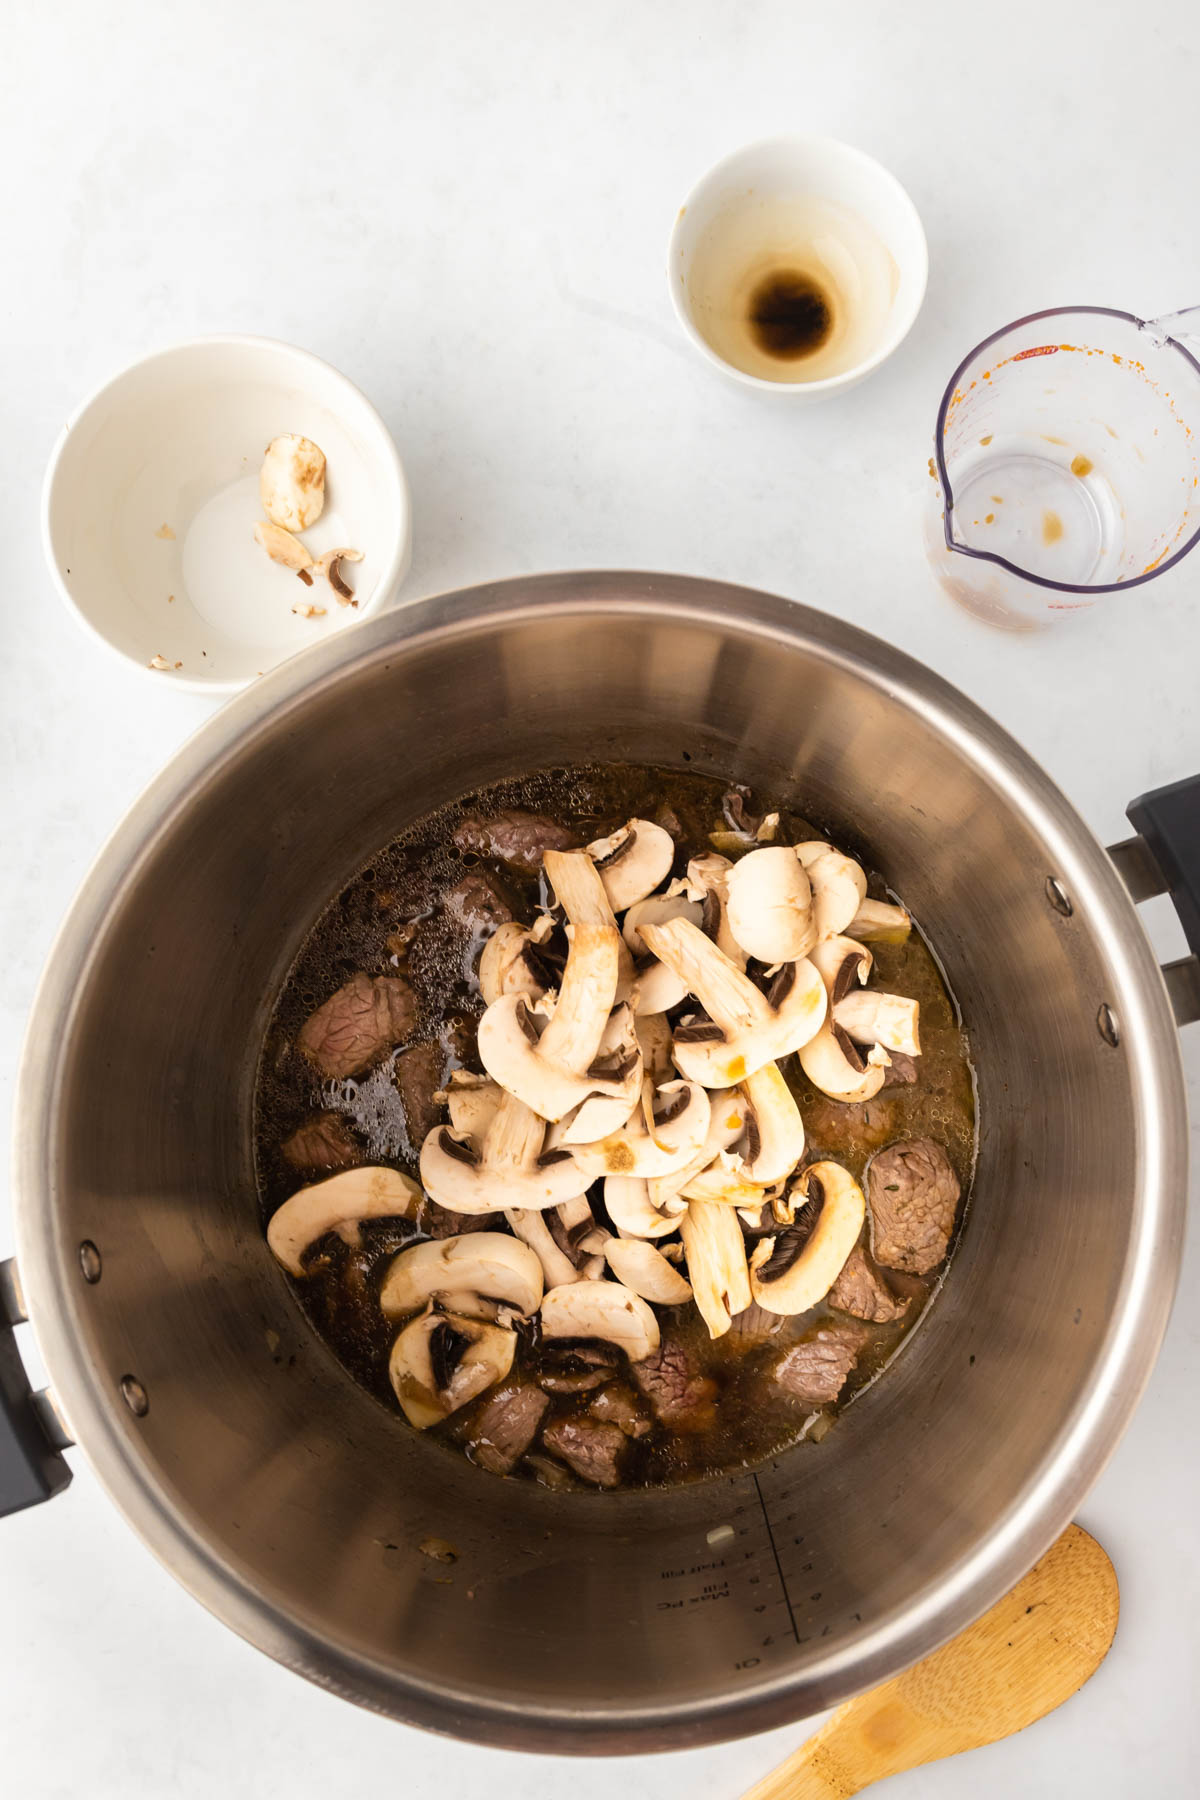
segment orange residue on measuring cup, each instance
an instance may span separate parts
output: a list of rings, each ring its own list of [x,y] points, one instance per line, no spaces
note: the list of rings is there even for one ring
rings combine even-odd
[[[1071,462],[1070,467],[1072,473],[1081,479],[1092,472],[1094,465],[1088,457],[1082,454],[1077,454]]]
[[[1064,534],[1064,528],[1060,516],[1054,511],[1048,509],[1043,512],[1042,525],[1042,537],[1045,544],[1049,545],[1060,540]]]
[[[993,440],[992,434],[989,434],[980,438],[979,442],[981,446],[988,446]]]

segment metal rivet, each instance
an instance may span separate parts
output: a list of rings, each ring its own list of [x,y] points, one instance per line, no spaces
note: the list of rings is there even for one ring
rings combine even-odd
[[[79,1247],[79,1262],[85,1281],[94,1285],[100,1281],[102,1270],[102,1261],[97,1246],[90,1240],[83,1240]]]
[[[1073,913],[1073,904],[1065,889],[1058,878],[1052,876],[1047,878],[1046,884],[1046,895],[1051,905],[1064,917],[1070,917]]]
[[[1106,1043],[1115,1048],[1119,1046],[1120,1034],[1116,1018],[1110,1007],[1105,1003],[1100,1006],[1097,1016],[1097,1027],[1101,1036]]]
[[[120,1388],[123,1398],[133,1414],[138,1417],[143,1417],[148,1413],[149,1407],[148,1395],[140,1382],[133,1375],[126,1375],[121,1379]]]

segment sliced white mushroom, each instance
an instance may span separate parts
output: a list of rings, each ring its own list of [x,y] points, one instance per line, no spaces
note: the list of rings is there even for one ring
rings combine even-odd
[[[779,1060],[809,1040],[821,1026],[827,1009],[826,989],[818,973],[806,959],[785,963],[765,996],[701,931],[686,920],[679,919],[641,929],[652,951],[677,971],[707,1011],[710,1022],[677,1027],[673,1054],[682,1075],[712,1089],[736,1085],[767,1062]]]
[[[771,1061],[748,1077],[740,1086],[750,1109],[745,1144],[739,1149],[750,1180],[769,1186],[790,1175],[802,1158],[805,1147],[803,1119],[793,1094],[777,1065]]]
[[[490,1005],[504,993],[522,993],[538,998],[547,990],[525,954],[527,946],[535,941],[531,930],[516,921],[508,921],[499,925],[485,943],[480,957],[478,973],[484,1003]]]
[[[597,868],[587,852],[550,852],[543,858],[543,867],[558,902],[572,926],[580,924],[608,925],[618,932],[618,965],[616,1002],[629,1000],[635,977],[633,954],[620,931],[614,908]]]
[[[669,1079],[673,1071],[671,1024],[661,1015],[638,1015],[635,1020],[635,1035],[642,1055],[644,1075],[649,1076],[658,1085]]]
[[[545,1149],[545,1121],[516,1096],[505,1092],[479,1146],[445,1126],[437,1128],[423,1141],[420,1158],[421,1179],[427,1192],[438,1203],[456,1212],[475,1214],[518,1208],[540,1210],[573,1198],[585,1190],[589,1179],[578,1169],[569,1150]]]
[[[814,950],[812,961],[827,990],[830,1011],[819,1032],[799,1049],[801,1066],[813,1084],[831,1097],[849,1103],[872,1099],[884,1084],[890,1061],[886,1051],[875,1045],[865,1056],[834,1015],[837,1006],[855,986],[866,981],[872,962],[871,954],[861,944],[842,935],[823,940]]]
[[[543,1339],[599,1339],[612,1343],[624,1351],[631,1361],[641,1361],[659,1348],[660,1336],[657,1319],[645,1301],[621,1284],[600,1279],[582,1281],[549,1290],[543,1298],[540,1319]]]
[[[727,914],[727,883],[729,874],[734,865],[727,857],[713,853],[707,853],[689,860],[686,875],[673,882],[667,890],[668,895],[682,894],[691,899],[700,901],[702,906],[701,927],[717,944],[724,954],[741,970],[745,967],[746,955],[731,931]]]
[[[593,1142],[621,1129],[638,1106],[641,1087],[641,1048],[631,1004],[625,1003],[614,1008],[603,1033],[593,1068],[601,1072],[626,1071],[617,1091],[592,1093],[574,1112],[552,1127],[547,1144],[569,1146]]]
[[[597,1094],[592,1096],[562,1121],[550,1127],[547,1142],[553,1146],[562,1145],[569,1147],[593,1142],[620,1130],[637,1109],[637,1098],[631,1102],[627,1094],[611,1096]]]
[[[904,941],[911,931],[912,918],[903,906],[866,898],[862,901],[849,925],[845,929],[845,934],[857,939],[898,943]]]
[[[523,1100],[544,1119],[558,1120],[593,1093],[637,1093],[640,1081],[640,1063],[631,1082],[629,1070],[613,1075],[591,1072],[615,1002],[620,952],[624,947],[594,864],[584,852],[546,852],[543,866],[570,920],[568,957],[553,1014],[540,1032],[525,995],[504,994],[487,1008],[478,1025],[478,1052],[486,1070],[503,1088]]]
[[[452,1130],[458,1137],[476,1141],[482,1141],[494,1119],[504,1091],[488,1077],[461,1070],[451,1072],[445,1095]]]
[[[913,1056],[920,1054],[919,1029],[919,1002],[903,996],[870,990],[849,993],[832,1007],[832,1018],[856,1044],[877,1044],[888,1050]]]
[[[663,827],[645,819],[633,818],[611,835],[587,845],[587,852],[598,869],[613,910],[620,913],[653,892],[669,875],[675,854],[674,840]]]
[[[812,889],[814,917],[818,938],[822,939],[842,934],[856,915],[866,895],[866,876],[860,865],[823,841],[812,841],[795,846],[795,853],[805,870]]]
[[[650,958],[639,929],[641,922],[660,923],[673,917],[686,917],[699,926],[703,916],[703,902],[689,899],[683,892],[665,894],[652,894],[628,908],[623,923],[623,935],[634,956],[645,959],[645,965],[638,969],[633,998],[635,1009],[639,1015],[657,1015],[673,1009],[686,998],[686,989],[678,976],[659,960]]]
[[[709,1093],[710,1113],[708,1131],[704,1142],[691,1160],[671,1175],[652,1179],[647,1184],[647,1195],[650,1206],[658,1213],[669,1213],[677,1206],[684,1186],[743,1136],[746,1126],[747,1108],[742,1092],[740,1088],[728,1092],[716,1091]]]
[[[422,1197],[420,1188],[407,1176],[382,1166],[366,1166],[347,1170],[299,1190],[274,1213],[267,1227],[268,1246],[282,1266],[295,1277],[305,1276],[304,1254],[327,1232],[337,1231],[352,1243],[357,1242],[357,1223],[366,1218],[400,1217],[415,1220]]]
[[[842,1166],[825,1160],[806,1169],[792,1190],[806,1196],[806,1205],[798,1209],[796,1224],[777,1238],[762,1238],[751,1256],[751,1282],[754,1300],[767,1311],[788,1315],[805,1312],[822,1300],[831,1288],[858,1239],[865,1219],[865,1202],[861,1188]],[[810,1227],[806,1215],[816,1208]]]
[[[761,1208],[766,1198],[766,1187],[748,1178],[742,1159],[735,1152],[723,1151],[706,1167],[688,1180],[681,1191],[684,1199],[737,1208]]]
[[[744,1114],[744,1128],[735,1140],[723,1148],[706,1167],[692,1175],[681,1190],[686,1198],[733,1205],[741,1209],[761,1210],[770,1189],[790,1175],[801,1159],[805,1145],[803,1121],[796,1101],[776,1064],[770,1063],[740,1084],[735,1094]]]
[[[818,939],[812,892],[806,872],[794,852],[784,845],[754,849],[733,866],[726,879],[728,922],[733,935],[746,954],[768,965],[794,961],[808,954]]]
[[[733,823],[730,811],[726,808],[725,813],[726,825],[709,833],[709,840],[716,850],[736,857],[753,848],[756,844],[773,843],[777,837],[780,818],[779,812],[771,812],[764,815],[753,829],[748,821],[739,827]],[[749,790],[743,790],[744,795],[748,798]]]
[[[727,1333],[733,1316],[744,1311],[751,1304],[752,1294],[741,1227],[734,1208],[697,1201],[690,1203],[679,1224],[695,1303],[714,1339]]]
[[[307,572],[313,565],[313,559],[306,546],[283,527],[267,521],[259,521],[254,528],[254,537],[271,559],[301,576],[308,586],[312,586],[312,577]]]
[[[696,925],[702,924],[703,902],[701,898],[690,899],[677,882],[673,883],[671,892],[650,895],[628,907],[622,922],[622,933],[634,957],[645,955],[647,947],[641,937],[640,926],[643,922],[654,924],[676,917],[687,917]]]
[[[594,1226],[594,1216],[589,1202],[583,1194],[557,1208],[557,1216],[568,1233],[574,1233],[585,1227],[589,1228]]]
[[[595,1143],[578,1145],[573,1152],[580,1168],[593,1178],[614,1174],[649,1179],[670,1176],[691,1161],[706,1141],[710,1118],[710,1102],[706,1091],[696,1084],[674,1080],[655,1092],[648,1083],[648,1105],[636,1108],[623,1129]],[[646,1110],[651,1111],[652,1127],[647,1123]]]
[[[619,1282],[647,1301],[665,1305],[681,1305],[692,1297],[691,1285],[651,1243],[635,1238],[626,1239],[609,1237],[604,1253],[609,1267]]]
[[[651,1203],[646,1180],[628,1176],[610,1175],[605,1180],[604,1195],[605,1209],[621,1237],[654,1239],[670,1235],[678,1230],[679,1218],[687,1204],[677,1197],[668,1200],[660,1211]]]
[[[469,1303],[468,1297],[505,1302],[526,1317],[532,1316],[541,1302],[544,1285],[542,1264],[532,1248],[503,1233],[483,1231],[439,1240],[427,1240],[400,1251],[390,1263],[380,1291],[380,1305],[385,1317],[396,1320],[424,1307],[431,1301],[456,1297],[448,1303],[466,1316],[478,1316],[478,1307]]]
[[[919,1056],[919,1003],[907,997],[863,989],[872,965],[871,953],[849,935],[827,939],[815,948],[811,960],[825,982],[830,999],[829,1022],[840,1042],[842,1032],[856,1044],[878,1044],[884,1049]]]
[[[509,1374],[517,1345],[513,1330],[454,1313],[441,1313],[432,1307],[409,1323],[397,1336],[389,1358],[389,1378],[406,1419],[418,1429],[430,1428]]]
[[[353,564],[364,561],[364,552],[348,547],[326,549],[313,565],[317,572],[327,579],[341,606],[357,606],[354,591],[345,580],[341,566],[345,562]]]
[[[657,959],[649,959],[646,965],[637,972],[631,998],[636,1011],[640,1015],[662,1015],[680,1005],[686,997],[687,991],[677,974]]]
[[[307,530],[320,517],[324,504],[326,459],[319,447],[307,437],[289,433],[277,437],[268,445],[260,473],[260,498],[268,519],[276,525],[292,532]]]
[[[832,1098],[848,1104],[871,1100],[885,1084],[890,1060],[888,1053],[878,1046],[873,1046],[863,1058],[852,1040],[840,1028],[826,1024],[799,1052],[802,1067],[813,1085]]]
[[[519,1209],[507,1209],[505,1216],[516,1237],[533,1251],[541,1264],[545,1287],[567,1284],[581,1278],[581,1272],[554,1239],[546,1222],[546,1213]]]

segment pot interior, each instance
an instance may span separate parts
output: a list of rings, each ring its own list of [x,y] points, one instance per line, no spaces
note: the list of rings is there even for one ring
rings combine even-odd
[[[1049,1539],[1104,1453],[1092,1440],[1062,1488],[1064,1446],[1098,1396],[1153,1224],[1153,1107],[1141,1058],[1161,1001],[1138,997],[1149,954],[1102,858],[1048,788],[1016,753],[976,739],[978,716],[935,683],[930,704],[845,648],[869,643],[798,610],[745,604],[740,629],[721,612],[636,593],[621,607],[520,606],[364,626],[361,648],[260,716],[243,700],[244,728],[150,832],[93,933],[64,1017],[34,1020],[55,1075],[45,1131],[55,1295],[36,1293],[35,1317],[56,1308],[73,1349],[51,1368],[74,1413],[104,1418],[83,1444],[149,1541],[224,1618],[282,1660],[372,1706],[439,1728],[500,1742],[611,1749],[693,1743],[807,1713],[909,1661],[981,1607]],[[431,806],[510,773],[584,760],[648,762],[717,773],[786,799],[880,869],[924,928],[962,1005],[979,1077],[980,1154],[969,1216],[945,1288],[889,1373],[856,1400],[820,1445],[803,1444],[747,1475],[660,1493],[559,1495],[490,1476],[410,1430],[353,1383],[310,1329],[261,1238],[253,1176],[250,1109],[258,1045],[279,983],[322,906],[372,853]],[[92,1288],[78,1276],[80,1240],[99,1246],[104,1275]],[[136,1419],[118,1396],[127,1373],[145,1386],[150,1411]],[[1102,1002],[1122,1018],[1118,1048],[1096,1028]],[[456,1547],[452,1566],[421,1553],[430,1537]],[[1050,875],[1071,895],[1070,917],[1049,900]]]

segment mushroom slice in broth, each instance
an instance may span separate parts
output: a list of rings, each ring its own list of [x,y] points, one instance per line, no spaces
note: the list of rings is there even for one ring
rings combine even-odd
[[[705,848],[720,806],[701,780],[663,776],[614,805],[608,786],[568,775],[556,792],[508,787],[460,808],[418,829],[413,849],[384,853],[370,887],[349,890],[339,910],[360,935],[325,950],[320,973],[296,978],[304,1002],[276,1034],[272,1077],[296,1087],[277,1137],[261,1140],[278,1162],[298,1123],[327,1113],[350,1120],[364,1187],[409,1179],[387,1163],[419,1143],[422,1184],[379,1212],[318,1200],[287,1264],[313,1317],[361,1378],[386,1384],[412,1423],[469,1448],[487,1405],[517,1389],[539,1399],[511,1456],[478,1459],[485,1469],[530,1480],[567,1423],[616,1383],[671,1383],[677,1368],[710,1397],[684,1416],[654,1403],[613,1468],[623,1483],[670,1481],[686,1471],[731,1470],[783,1447],[789,1428],[775,1398],[754,1396],[762,1354],[805,1344],[845,1259],[864,1153],[889,1143],[888,1128],[916,1143],[937,1129],[925,1092],[944,1106],[948,1010],[931,1012],[920,1044],[919,1008],[942,995],[936,980],[908,978],[932,967],[903,907],[866,898],[862,865],[778,812],[758,838],[747,792],[728,857]],[[393,1007],[359,1076],[337,1077],[288,1048],[345,969],[369,995],[399,967],[412,995],[404,1017]],[[921,1309],[901,1300],[868,1321],[871,1371]],[[538,823],[523,861],[496,861],[489,834],[492,819]],[[412,1048],[426,1046],[441,1087],[414,1122],[408,1075]],[[405,1130],[385,1141],[387,1099],[404,1077]],[[821,1162],[801,1176],[808,1106]],[[863,1100],[887,1080],[886,1123]],[[921,1048],[935,1057],[936,1082],[914,1073]],[[471,924],[477,891],[502,897]],[[271,1189],[273,1206],[315,1202]],[[873,977],[867,938],[884,967]],[[890,1080],[893,1057],[909,1086]]]

